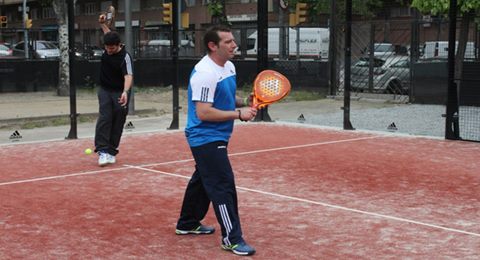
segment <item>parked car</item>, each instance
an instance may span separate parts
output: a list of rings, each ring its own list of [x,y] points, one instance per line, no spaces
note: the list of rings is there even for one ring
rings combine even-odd
[[[29,45],[29,50],[32,55],[31,57],[33,58],[42,59],[55,59],[60,57],[60,52],[58,47],[53,43],[49,41],[38,40],[32,42],[34,43]],[[18,56],[25,56],[25,53],[24,42],[22,41],[16,44],[13,49],[13,55]]]
[[[13,55],[13,51],[12,50],[8,45],[1,43],[0,44],[0,57],[12,56]]]
[[[372,91],[376,93],[403,94],[408,94],[410,86],[410,60],[404,56],[397,56],[389,59],[383,59],[375,57],[373,60]],[[362,57],[359,61],[354,64],[351,69],[351,82],[352,90],[357,91],[369,91],[370,59],[369,57]]]
[[[141,47],[140,56],[145,58],[166,57],[170,56],[170,44],[171,44],[170,40],[160,39],[155,40],[151,40],[147,42]],[[178,56],[194,56],[194,48],[195,46],[193,42],[189,40],[180,40],[180,46]]]
[[[97,46],[91,45],[86,45],[85,48],[89,51],[90,55],[90,59],[100,59],[102,56],[105,50]]]
[[[373,45],[374,51],[374,56],[378,58],[382,58],[385,59],[393,56],[397,54],[394,45],[390,43],[374,43],[374,47]],[[365,55],[369,55],[370,53],[370,48],[368,47],[363,51],[361,52],[365,54]]]

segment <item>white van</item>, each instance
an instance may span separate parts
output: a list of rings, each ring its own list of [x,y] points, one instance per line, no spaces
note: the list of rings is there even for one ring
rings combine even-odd
[[[448,57],[448,41],[426,41],[424,47],[424,53],[421,59],[447,59]],[[467,44],[465,52],[465,59],[475,59],[475,47],[474,42],[467,42]],[[455,47],[455,51],[457,51],[458,47],[458,42],[457,40]]]
[[[285,43],[288,44],[288,55],[294,58],[297,54],[297,41],[299,46],[299,51],[298,55],[303,58],[323,59],[328,58],[329,48],[329,28],[300,28],[299,35],[299,42],[297,39],[297,29],[288,28],[288,37],[289,41]],[[279,28],[268,28],[268,56],[273,57],[279,57],[280,39],[280,32]],[[247,39],[248,45],[247,56],[256,56],[258,51],[257,32],[253,32]],[[236,55],[240,54],[240,50],[237,50]]]

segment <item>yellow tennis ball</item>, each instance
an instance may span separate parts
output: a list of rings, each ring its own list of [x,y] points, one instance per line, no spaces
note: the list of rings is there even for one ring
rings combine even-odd
[[[86,148],[88,149],[84,149],[86,150],[84,151],[86,155],[88,155],[92,154],[92,150],[90,148]]]

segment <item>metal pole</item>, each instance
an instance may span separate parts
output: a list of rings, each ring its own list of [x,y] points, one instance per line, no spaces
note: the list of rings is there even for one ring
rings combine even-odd
[[[448,56],[448,83],[447,96],[446,117],[446,121],[445,138],[448,139],[456,140],[460,139],[459,135],[458,126],[458,103],[457,86],[455,80],[455,60],[456,30],[457,8],[457,0],[450,0],[449,19],[450,24],[449,33]]]
[[[74,83],[74,68],[75,52],[74,54],[75,47],[75,43],[74,45],[75,40],[74,23],[75,23],[74,18],[74,0],[68,0],[67,5],[68,13],[67,11],[68,19],[67,17],[68,28],[69,60],[69,76],[70,98],[70,130],[68,135],[65,139],[77,139],[77,121],[76,98],[76,89]]]
[[[173,116],[171,124],[169,130],[179,129],[179,87],[178,82],[179,68],[178,64],[179,44],[179,17],[180,7],[178,1],[172,1],[172,22],[173,32],[171,48],[172,60],[174,71],[174,76],[172,89],[172,93],[173,103],[172,101],[173,109]]]
[[[285,29],[289,27],[285,27],[285,16],[286,10],[280,7],[279,8],[279,13],[278,24],[280,25],[279,30],[279,56],[280,60],[284,60],[286,58],[286,54],[285,33]]]
[[[25,58],[28,59],[29,57],[29,51],[28,40],[29,42],[28,35],[28,28],[26,28],[26,22],[28,18],[26,8],[27,10],[26,0],[23,0],[22,13],[23,11],[23,19],[24,37],[24,42]]]
[[[351,36],[352,30],[351,32],[352,20],[352,0],[348,0],[344,3],[346,3],[346,9],[345,7],[346,12],[345,45],[345,71],[344,76],[345,74],[344,85],[344,107],[343,105],[344,115],[343,126],[345,130],[354,130],[354,129],[350,121],[350,105],[351,75]]]
[[[329,43],[329,50],[330,72],[330,95],[336,95],[337,91],[337,66],[336,43],[336,16],[337,14],[336,9],[336,5],[335,0],[331,0],[331,9],[329,29],[330,40]]]
[[[268,18],[268,1],[257,1],[257,29],[258,45],[257,68],[258,73],[268,68]],[[255,121],[264,121],[268,122],[272,121],[268,113],[268,106],[259,110],[254,120]]]
[[[129,54],[133,56],[133,46],[132,29],[131,8],[131,0],[125,0],[125,39],[126,49]],[[130,92],[129,102],[128,106],[129,114],[134,114],[135,112],[135,108],[134,89],[132,88]]]

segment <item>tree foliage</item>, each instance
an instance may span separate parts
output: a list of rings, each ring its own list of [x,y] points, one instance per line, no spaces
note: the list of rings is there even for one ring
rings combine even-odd
[[[411,6],[417,8],[421,12],[425,14],[440,15],[447,15],[450,5],[450,0],[413,0]],[[458,0],[457,5],[459,8],[460,13],[466,13],[474,11],[480,11],[480,0]]]
[[[231,25],[228,21],[226,16],[226,12],[225,5],[226,7],[225,0],[213,0],[208,3],[207,7],[208,11],[212,18],[212,23],[215,24],[221,23],[222,24]]]

